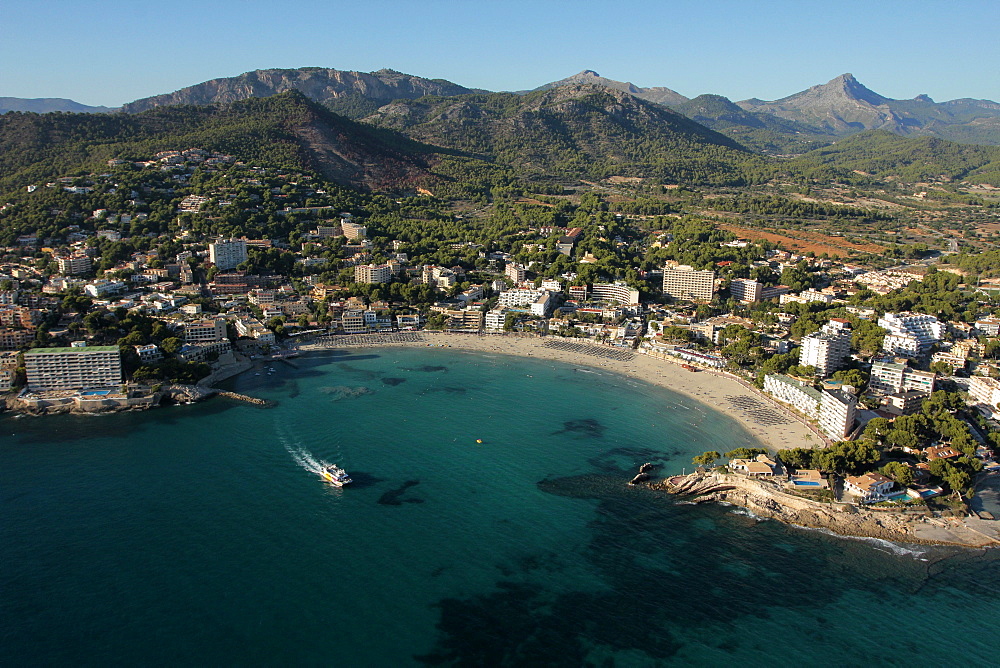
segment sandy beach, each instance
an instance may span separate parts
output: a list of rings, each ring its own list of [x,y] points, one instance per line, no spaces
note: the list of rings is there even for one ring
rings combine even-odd
[[[384,338],[374,335],[359,337],[335,337],[328,343],[309,343],[298,346],[302,350],[347,347],[403,346],[414,347],[441,346],[465,350],[552,360],[580,366],[599,368],[618,373],[683,394],[735,419],[763,444],[775,450],[799,447],[819,448],[826,444],[819,432],[800,417],[733,376],[712,370],[689,371],[670,359],[660,359],[633,350],[632,360],[612,359],[576,351],[547,347],[545,341],[562,341],[586,344],[578,340],[524,336],[463,334],[421,331],[415,342],[400,342],[390,335]],[[592,344],[594,352],[609,352],[617,349]],[[730,397],[738,397],[743,408],[730,401]]]

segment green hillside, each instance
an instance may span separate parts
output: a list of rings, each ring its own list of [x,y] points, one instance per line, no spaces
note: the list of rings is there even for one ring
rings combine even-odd
[[[622,92],[598,86],[576,85],[519,95],[507,93],[483,94],[401,100],[384,107],[365,121],[375,125],[400,131],[419,141],[471,153],[514,169],[525,175],[549,174],[565,177],[600,179],[612,176],[645,177],[690,184],[743,184],[763,161],[737,142],[660,105],[649,103]]]
[[[831,146],[815,150],[787,163],[785,167],[795,172],[809,174],[817,178],[830,178],[838,173],[857,171],[883,178],[895,176],[907,181],[947,180],[968,181],[1000,185],[1000,147],[968,145],[931,137],[907,138],[884,131],[867,131],[844,139]]]
[[[428,177],[428,162],[435,151],[402,136],[348,120],[293,91],[267,98],[254,98],[223,106],[165,106],[137,114],[48,114],[10,113],[0,116],[0,191],[61,175],[101,170],[111,158],[133,159],[160,151],[194,146],[224,153],[248,162],[317,172],[338,183],[367,188],[393,188]]]

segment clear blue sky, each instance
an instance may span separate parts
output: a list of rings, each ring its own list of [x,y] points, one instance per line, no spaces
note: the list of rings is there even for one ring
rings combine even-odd
[[[939,101],[961,97],[1000,99],[1000,4],[995,0],[968,0],[958,3],[933,0],[881,0],[822,2],[807,0],[622,0],[606,2],[555,0],[384,0],[265,2],[253,0],[149,1],[1,0],[0,5],[0,97],[67,97],[86,104],[109,106],[254,69],[313,66],[368,72],[386,67],[411,74],[494,90],[528,89],[588,69],[642,86],[666,86],[688,96],[714,92],[737,100],[752,97],[775,100],[849,71],[872,90],[889,97],[909,98],[924,92]]]

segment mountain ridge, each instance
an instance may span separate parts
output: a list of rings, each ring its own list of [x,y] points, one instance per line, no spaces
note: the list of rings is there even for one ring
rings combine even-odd
[[[422,78],[388,69],[367,73],[314,67],[307,68],[254,70],[236,76],[213,79],[169,93],[141,99],[122,105],[122,112],[135,113],[159,106],[179,104],[225,104],[254,97],[265,97],[294,90],[317,102],[328,103],[346,99],[356,101],[359,97],[384,104],[393,100],[403,98],[409,99],[431,94],[454,95],[471,93],[477,91],[443,80]]]
[[[669,88],[663,87],[652,87],[644,88],[636,86],[630,82],[623,82],[610,79],[601,76],[596,71],[587,69],[569,77],[537,87],[529,92],[535,92],[568,85],[599,85],[628,93],[644,100],[668,106],[688,101],[687,97]]]

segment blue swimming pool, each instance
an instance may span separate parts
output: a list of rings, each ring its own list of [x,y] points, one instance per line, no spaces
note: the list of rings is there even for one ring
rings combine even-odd
[[[81,392],[81,396],[105,396],[110,394],[112,390],[96,390],[92,391]]]
[[[799,486],[814,486],[818,487],[821,486],[821,483],[813,481],[804,481],[796,480],[792,481],[794,485]]]

